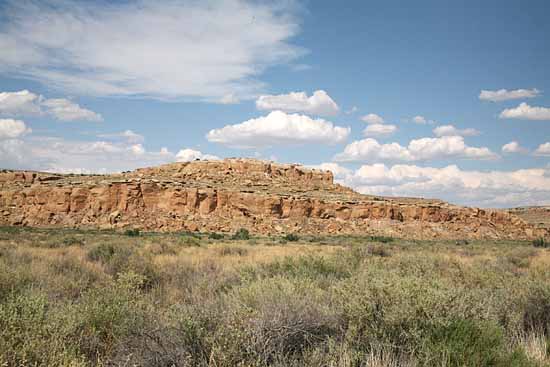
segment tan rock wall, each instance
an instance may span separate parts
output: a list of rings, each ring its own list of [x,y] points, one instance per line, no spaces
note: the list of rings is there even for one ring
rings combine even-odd
[[[316,198],[270,195],[210,188],[202,189],[150,181],[111,182],[95,186],[77,185],[68,186],[40,183],[37,175],[23,173],[15,175],[0,174],[0,180],[23,183],[20,187],[0,188],[0,225],[55,226],[89,226],[106,228],[137,227],[149,230],[173,230],[192,229],[224,231],[232,231],[241,226],[265,233],[289,232],[314,233],[387,233],[422,238],[437,236],[445,238],[475,238],[480,237],[529,238],[543,234],[515,216],[499,211],[465,208],[448,205],[405,204],[391,201],[353,201],[331,202]],[[295,174],[289,171],[284,174]]]

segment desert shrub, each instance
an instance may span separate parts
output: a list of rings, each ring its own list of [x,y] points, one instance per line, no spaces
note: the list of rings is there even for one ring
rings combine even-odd
[[[109,243],[102,243],[89,250],[87,254],[87,258],[92,261],[99,261],[104,263],[108,263],[113,256],[115,254],[116,250],[114,245]]]
[[[300,239],[298,235],[296,234],[290,233],[292,234],[285,234],[287,235],[283,236],[283,239],[290,242],[294,242],[299,240]]]
[[[175,255],[178,253],[178,249],[177,245],[172,242],[164,241],[156,243],[150,245],[146,247],[146,251],[154,255]]]
[[[224,235],[220,233],[212,232],[208,234],[208,237],[209,239],[218,240],[224,239]]]
[[[139,275],[142,279],[141,286],[145,288],[149,288],[159,283],[159,275],[158,270],[153,261],[151,254],[147,253],[143,254],[137,251],[133,251],[124,247],[115,253],[107,265],[107,271],[116,277],[120,274],[131,272]]]
[[[501,259],[511,264],[516,267],[521,268],[528,268],[530,263],[530,258],[536,255],[536,250],[532,248],[526,247],[519,247],[510,251]]]
[[[217,249],[217,252],[222,256],[244,256],[248,254],[248,249],[244,248],[245,247],[229,246],[222,246]]]
[[[388,248],[384,246],[380,245],[368,245],[366,249],[368,254],[375,256],[386,257],[392,256]]]
[[[63,245],[66,246],[83,246],[85,243],[83,239],[75,237],[65,237],[63,240]]]
[[[513,365],[526,366],[528,362],[525,356],[518,353],[507,353],[503,333],[499,326],[491,323],[471,320],[458,319],[444,325],[434,326],[429,330],[425,343],[421,351],[420,359],[427,365],[433,365],[455,367],[470,366],[474,367],[497,366],[509,366]]]
[[[181,232],[181,235],[185,237],[193,237],[198,239],[201,238],[201,234],[199,232],[189,231],[185,231]]]
[[[78,325],[73,339],[78,342],[80,351],[85,354],[89,360],[97,360],[99,356],[105,359],[116,350],[118,344],[123,343],[126,338],[144,328],[146,320],[146,307],[140,294],[140,289],[144,286],[145,279],[138,274],[131,272],[121,274],[115,283],[108,286],[91,290],[84,295],[75,309],[76,319]]]
[[[228,308],[226,320],[215,336],[215,351],[223,351],[224,365],[268,365],[285,360],[299,359],[305,351],[324,342],[338,333],[338,320],[327,303],[327,295],[309,283],[298,280],[292,281],[281,277],[254,282],[247,286],[236,289],[225,297],[225,303]]]
[[[523,331],[530,332],[536,331],[548,336],[550,336],[550,284],[546,282],[542,284],[536,284],[527,290],[525,298],[521,307],[523,314],[522,320],[523,324]]]
[[[394,241],[394,238],[387,236],[371,236],[370,239],[371,241],[383,243],[389,243]]]
[[[350,277],[351,273],[345,262],[340,262],[335,258],[325,258],[321,256],[301,256],[297,258],[285,257],[284,259],[265,264],[259,265],[253,268],[249,267],[243,269],[243,273],[252,278],[261,278],[265,277],[270,278],[281,276],[293,278],[300,278],[313,280],[320,279],[340,279]]]
[[[249,240],[250,238],[250,234],[248,230],[244,228],[240,228],[235,232],[231,238],[234,240]]]
[[[29,365],[44,366],[85,366],[86,364],[78,349],[74,344],[71,335],[75,329],[71,319],[66,317],[66,313],[50,304],[44,296],[38,293],[28,293],[11,296],[0,303],[0,364],[4,366],[25,366]]]
[[[546,241],[545,238],[541,237],[539,237],[532,241],[532,245],[535,247],[544,248],[550,247],[550,242]]]
[[[124,234],[127,236],[132,237],[137,237],[141,234],[139,229],[135,228],[133,229],[129,229],[125,230]]]
[[[455,245],[458,246],[462,246],[469,245],[470,243],[469,241],[465,239],[463,239],[455,241]]]
[[[181,246],[186,247],[200,247],[201,245],[200,239],[198,237],[194,236],[184,236],[180,239],[179,243]]]
[[[145,253],[141,253],[136,249],[126,245],[121,245],[115,246],[111,244],[101,244],[88,252],[88,259],[101,262],[104,266],[107,273],[117,277],[120,273],[133,272],[143,277],[143,286],[150,287],[158,283],[159,279],[158,271],[153,262],[152,256],[149,252]]]

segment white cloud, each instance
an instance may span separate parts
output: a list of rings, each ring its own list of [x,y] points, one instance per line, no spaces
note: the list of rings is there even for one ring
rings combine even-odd
[[[220,158],[214,155],[206,154],[205,154],[199,151],[187,148],[188,149],[183,149],[179,151],[176,155],[176,161],[181,162],[188,162],[196,160],[219,160]]]
[[[504,145],[503,145],[501,149],[503,153],[527,153],[528,151],[527,149],[521,146],[520,145],[517,141],[512,141],[508,143]]]
[[[103,121],[101,115],[90,110],[82,107],[68,99],[64,98],[52,99],[46,99],[42,96],[40,96],[27,90],[15,92],[4,92],[0,93],[0,115],[25,116],[31,116],[48,114],[59,120],[64,121],[86,120],[91,121]]]
[[[368,126],[363,130],[363,132],[364,136],[369,137],[369,136],[373,137],[380,136],[388,136],[392,134],[396,131],[397,131],[397,127],[395,125],[377,124],[372,124]]]
[[[439,137],[446,136],[475,136],[481,134],[478,130],[471,128],[462,129],[458,129],[452,125],[443,125],[435,128],[433,131],[434,134]]]
[[[130,151],[134,154],[140,156],[146,153],[145,149],[142,144],[134,144],[130,146]]]
[[[48,137],[31,137],[21,139],[11,139],[0,142],[0,167],[19,169],[28,169],[44,171],[65,172],[94,172],[98,173],[123,171],[140,167],[153,166],[174,161],[176,156],[165,149],[157,152],[148,151],[140,144],[129,144],[125,142],[90,141],[70,140]]]
[[[534,155],[543,156],[550,156],[550,142],[547,142],[542,144],[535,150]]]
[[[502,119],[513,119],[536,120],[550,120],[550,108],[540,107],[533,107],[525,103],[521,103],[517,108],[506,109],[501,112],[499,117]]]
[[[0,92],[0,114],[12,116],[25,115],[36,115],[41,113],[40,108],[38,104],[39,96],[27,90],[22,90],[17,92]]]
[[[129,130],[125,130],[125,131],[115,133],[103,134],[96,135],[101,138],[106,138],[110,139],[127,141],[129,143],[141,143],[145,140],[143,136],[134,132],[135,131]]]
[[[26,126],[26,125],[23,121],[11,119],[0,119],[0,140],[17,138],[26,134],[30,133],[32,130]]]
[[[455,165],[451,165],[442,168],[422,167],[414,165],[394,165],[390,167],[383,164],[364,165],[354,171],[335,164],[324,164],[325,169],[333,171],[338,182],[354,188],[358,191],[366,194],[392,196],[404,196],[438,198],[459,204],[486,207],[509,207],[523,205],[550,205],[550,169],[523,169],[515,171],[490,171],[486,172],[462,170]],[[336,172],[346,172],[340,175]]]
[[[230,94],[225,95],[221,98],[219,102],[222,104],[227,104],[225,105],[232,104],[237,104],[240,102],[239,98],[234,95],[235,94],[230,93]]]
[[[328,116],[337,114],[339,111],[339,107],[329,95],[323,90],[316,90],[310,98],[305,92],[292,92],[288,94],[274,95],[263,95],[258,98],[256,102],[256,105],[259,110],[280,110],[288,112],[303,112],[321,116]]]
[[[290,114],[280,111],[274,111],[265,116],[248,120],[238,124],[232,125],[228,125],[222,128],[209,131],[206,137],[211,142],[224,144],[230,146],[242,148],[264,148],[262,147],[284,144],[292,144],[315,143],[333,144],[340,143],[346,140],[352,130],[348,127],[335,126],[330,122],[323,119],[313,119],[307,116],[298,114]]]
[[[350,178],[353,173],[353,170],[347,168],[340,165],[336,163],[330,162],[326,162],[318,165],[314,165],[308,166],[311,168],[328,171],[332,171],[335,181],[339,183],[342,182],[348,182]]]
[[[48,113],[57,119],[63,121],[74,121],[78,120],[83,121],[91,121],[98,122],[103,120],[100,114],[98,114],[92,111],[81,107],[77,104],[65,98],[60,98],[56,99],[47,99],[41,102],[41,105],[45,107]]]
[[[424,116],[422,116],[418,115],[414,117],[409,121],[411,122],[422,125],[433,124],[435,123],[435,121],[426,119]]]
[[[101,3],[70,0],[20,1],[12,0],[5,6],[9,14],[0,32],[0,72],[40,81],[46,85],[76,94],[141,96],[163,99],[204,99],[216,101],[231,93],[240,98],[255,95],[264,85],[256,79],[265,69],[275,64],[288,63],[305,52],[287,42],[299,32],[294,3],[257,2],[241,0],[183,1],[159,1],[147,0]]]
[[[105,141],[101,140],[93,141],[71,140],[52,137],[43,137],[23,136],[27,131],[23,133],[20,125],[16,134],[3,135],[3,124],[0,119],[0,167],[5,168],[59,172],[92,173],[120,172],[141,167],[153,166],[176,161],[180,161],[190,156],[189,150],[182,150],[176,155],[164,147],[157,151],[148,151],[141,142],[136,144],[135,133],[127,131],[119,134],[110,134],[110,137],[115,137],[115,141]],[[190,151],[197,157],[203,159],[218,159],[217,157],[195,151]]]
[[[360,109],[356,106],[352,106],[349,110],[345,111],[346,114],[351,114],[355,113]]]
[[[424,138],[411,140],[408,146],[404,147],[397,143],[381,144],[374,139],[370,138],[353,142],[347,145],[342,153],[337,154],[334,158],[335,161],[344,162],[369,162],[381,160],[396,161],[413,161],[437,159],[452,158],[477,159],[496,159],[498,156],[485,147],[480,148],[467,146],[462,136],[445,136],[438,138]]]
[[[506,101],[507,100],[520,99],[537,97],[540,93],[540,91],[536,89],[521,89],[513,90],[501,89],[496,91],[484,90],[480,91],[479,99],[482,100],[494,102]]]
[[[384,124],[384,119],[380,116],[376,114],[372,113],[370,113],[366,115],[361,117],[361,120],[367,123],[368,124]]]

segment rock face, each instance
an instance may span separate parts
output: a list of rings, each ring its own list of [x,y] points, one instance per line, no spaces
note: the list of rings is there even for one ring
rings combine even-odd
[[[361,195],[348,188],[333,183],[331,172],[308,169],[298,165],[285,165],[249,159],[227,159],[220,161],[200,161],[170,164],[113,175],[66,175],[24,171],[0,171],[0,225],[89,227],[102,228],[140,228],[144,230],[169,231],[192,230],[230,232],[242,227],[261,234],[290,233],[330,234],[334,233],[357,234],[380,234],[416,238],[528,238],[548,235],[547,229],[536,228],[518,217],[504,211],[459,207],[441,201],[404,198],[386,198]]]

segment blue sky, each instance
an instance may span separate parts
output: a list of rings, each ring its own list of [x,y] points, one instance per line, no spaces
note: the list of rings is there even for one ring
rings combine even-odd
[[[343,5],[333,1],[285,2],[215,1],[146,1],[102,2],[61,0],[35,1],[0,1],[0,167],[69,172],[110,172],[175,161],[243,156],[306,164],[334,171],[337,181],[369,194],[436,197],[460,204],[494,207],[550,204],[550,74],[549,67],[550,2],[546,1],[349,1]]]

